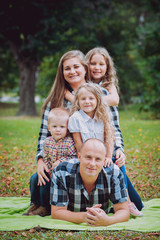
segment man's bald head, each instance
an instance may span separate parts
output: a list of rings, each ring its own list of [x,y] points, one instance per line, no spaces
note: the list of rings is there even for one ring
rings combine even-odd
[[[105,157],[106,155],[106,148],[104,144],[101,140],[94,138],[89,138],[91,139],[87,139],[82,145],[80,151],[80,153],[83,152],[83,149],[84,151],[85,147],[92,147],[96,149],[96,148],[101,149],[105,152]]]

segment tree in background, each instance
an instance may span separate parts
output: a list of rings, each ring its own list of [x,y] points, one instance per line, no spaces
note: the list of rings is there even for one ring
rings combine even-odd
[[[4,92],[10,91],[10,89],[15,89],[15,91],[18,91],[17,86],[19,81],[18,74],[18,68],[16,63],[10,50],[6,48],[0,48],[0,91],[1,93]]]
[[[98,1],[86,1],[82,0],[79,6],[79,1],[63,0],[59,1],[41,0],[34,0],[30,1],[26,0],[6,0],[0,10],[0,27],[1,31],[0,36],[0,41],[3,47],[7,43],[10,47],[18,66],[20,74],[20,82],[19,86],[20,102],[18,114],[21,115],[35,115],[36,112],[34,100],[37,68],[40,64],[44,56],[48,56],[55,53],[65,51],[71,46],[74,47],[74,46],[78,47],[82,46],[84,42],[89,44],[90,38],[87,29],[90,29],[90,26],[87,27],[87,23],[85,16],[86,11],[89,17],[92,10],[98,10],[98,6],[102,7],[105,1],[102,0]],[[86,34],[84,31],[85,28],[84,23],[86,24]],[[94,16],[92,16],[92,20],[94,21]]]
[[[153,0],[146,3],[141,9],[140,24],[137,29],[137,33],[140,40],[136,43],[137,49],[135,56],[135,62],[138,68],[142,78],[142,100],[141,109],[148,111],[148,110],[152,110],[156,117],[160,117],[159,107],[160,105],[160,48],[160,8],[159,1]]]
[[[3,7],[1,7],[0,22],[1,32],[0,36],[1,44],[8,43],[16,61],[19,69],[20,75],[19,91],[20,97],[20,102],[18,114],[21,115],[36,115],[36,110],[34,100],[35,91],[36,75],[37,67],[39,66],[44,55],[49,53],[51,48],[54,54],[59,46],[60,42],[60,34],[57,32],[62,30],[57,28],[61,21],[62,27],[63,29],[63,22],[60,18],[63,16],[58,16],[61,8],[64,9],[65,13],[64,1],[60,1],[57,3],[55,8],[55,1],[34,0],[30,1],[24,0],[19,1],[17,0],[13,1],[9,0],[4,2]]]
[[[79,49],[85,53],[92,48],[96,46],[105,46],[113,58],[118,70],[121,93],[121,98],[128,103],[132,95],[138,96],[145,92],[148,87],[147,82],[153,82],[152,74],[155,74],[154,69],[158,65],[157,58],[153,61],[153,55],[149,52],[145,50],[151,44],[147,34],[147,26],[151,26],[157,21],[154,17],[155,13],[154,6],[157,6],[158,0],[152,0],[146,3],[145,0],[137,1],[139,0],[84,0],[78,1],[66,0],[62,0],[58,2],[53,0],[35,0],[29,1],[25,0],[17,1],[6,0],[3,7],[0,10],[0,29],[1,27],[0,39],[1,45],[8,43],[18,65],[20,73],[20,97],[19,114],[28,115],[33,115],[36,113],[34,99],[37,71],[40,72],[37,84],[37,92],[46,97],[54,80],[59,60],[62,54],[68,50]],[[158,50],[157,43],[157,31],[160,27],[158,22],[153,33],[151,39],[156,51]],[[152,56],[152,73],[146,73],[146,69],[151,60],[150,56]],[[145,11],[145,21],[142,29],[140,18]],[[156,71],[156,78],[158,75],[158,71]],[[157,93],[157,89],[155,89],[155,96]],[[146,100],[143,96],[145,106]],[[141,47],[138,42],[142,43]],[[146,34],[142,33],[146,30]]]

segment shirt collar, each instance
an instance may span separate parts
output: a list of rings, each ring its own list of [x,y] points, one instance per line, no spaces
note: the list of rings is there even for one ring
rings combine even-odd
[[[93,119],[89,116],[82,110],[80,108],[79,113],[82,115],[84,122],[88,122],[87,121],[95,119],[96,121],[97,117],[96,119],[95,115]]]
[[[89,121],[91,119],[84,111],[80,109],[79,112],[82,116],[85,122]]]
[[[54,136],[51,136],[54,142],[59,143],[63,141],[64,141],[64,140],[66,136],[65,137],[58,140],[56,140],[52,137]]]

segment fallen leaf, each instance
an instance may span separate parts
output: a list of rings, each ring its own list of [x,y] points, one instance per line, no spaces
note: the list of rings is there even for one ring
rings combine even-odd
[[[24,232],[22,232],[22,234],[23,236],[28,238],[26,233]]]
[[[94,239],[97,240],[103,240],[105,239],[101,236],[95,236]]]
[[[20,234],[16,231],[14,231],[14,234],[16,235]]]
[[[70,236],[74,235],[70,232],[69,232],[64,235],[68,236]]]

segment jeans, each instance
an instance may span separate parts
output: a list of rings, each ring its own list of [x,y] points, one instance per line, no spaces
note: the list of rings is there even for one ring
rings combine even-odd
[[[126,172],[125,165],[124,165],[121,167],[120,168],[124,176],[125,186],[126,184],[126,189],[128,189],[128,185]],[[116,159],[114,158],[112,158],[113,163],[115,163]]]
[[[139,211],[141,211],[144,206],[142,202],[140,197],[134,187],[126,174],[126,172],[125,165],[124,165],[120,168],[123,173],[124,177],[124,182],[125,180],[126,187],[128,191],[128,192],[131,202],[133,202],[136,206]],[[114,162],[117,160],[114,158],[112,158],[112,161]]]
[[[49,212],[51,208],[50,203],[50,180],[48,183],[45,179],[46,185],[38,186],[38,174],[36,173],[32,175],[30,179],[30,185],[31,199],[31,203],[35,204],[37,206],[41,206],[45,207]],[[48,174],[46,172],[47,177],[50,178]]]
[[[139,211],[141,211],[144,206],[142,202],[140,197],[132,184],[128,177],[129,176],[125,176],[127,177],[128,191],[128,192],[131,202],[133,202],[136,206]]]

